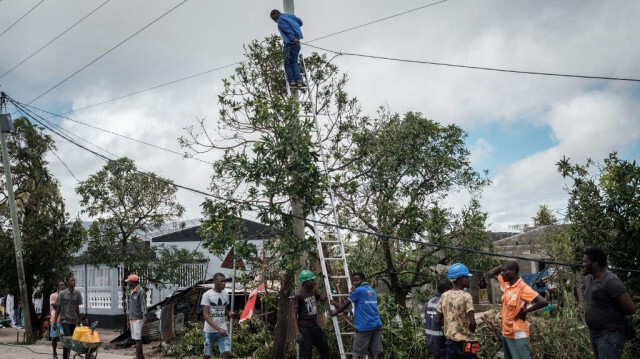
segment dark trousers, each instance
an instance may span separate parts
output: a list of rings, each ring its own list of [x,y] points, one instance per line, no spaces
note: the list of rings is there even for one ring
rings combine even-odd
[[[464,341],[458,341],[458,342],[447,339],[445,342],[447,353],[446,359],[477,359],[477,356],[473,354],[464,353],[463,349]]]
[[[75,324],[65,323],[61,323],[63,329],[64,337],[72,338],[76,325]],[[63,359],[68,359],[69,357],[70,350],[63,346]]]
[[[624,333],[612,332],[603,332],[605,333],[594,334],[590,334],[590,339],[594,353],[595,359],[620,359],[627,339]]]
[[[303,342],[300,346],[300,359],[312,359],[312,350],[315,346],[320,355],[320,359],[329,359],[330,352],[326,337],[324,332],[318,325],[313,327],[300,327],[299,331],[303,338]]]
[[[298,62],[298,57],[300,50],[301,46],[298,44],[284,44],[284,50],[287,57],[285,60],[284,66],[287,77],[288,82],[293,82],[302,80],[300,72],[300,68]]]

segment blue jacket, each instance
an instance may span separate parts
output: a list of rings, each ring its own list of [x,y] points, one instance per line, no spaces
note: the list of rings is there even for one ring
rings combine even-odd
[[[302,20],[294,15],[290,14],[281,14],[277,21],[278,29],[283,39],[285,44],[290,43],[296,39],[302,39],[303,35],[300,26],[304,25],[303,24]]]
[[[427,347],[432,354],[437,357],[444,355],[446,352],[445,343],[445,338],[441,326],[437,324],[437,309],[441,294],[437,292],[436,296],[429,300],[425,305],[425,325],[426,341]]]

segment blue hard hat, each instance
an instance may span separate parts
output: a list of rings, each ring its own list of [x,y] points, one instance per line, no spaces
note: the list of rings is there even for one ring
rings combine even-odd
[[[449,267],[447,277],[452,280],[463,276],[470,277],[472,276],[469,271],[467,267],[464,264],[460,263],[455,263]]]

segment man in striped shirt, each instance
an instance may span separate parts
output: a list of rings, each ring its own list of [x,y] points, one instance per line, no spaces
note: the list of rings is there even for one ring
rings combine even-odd
[[[425,304],[425,323],[426,341],[427,347],[435,359],[446,359],[446,355],[445,338],[441,327],[437,322],[437,309],[440,298],[443,293],[453,288],[453,285],[451,281],[445,279],[439,281],[437,285],[438,293]]]

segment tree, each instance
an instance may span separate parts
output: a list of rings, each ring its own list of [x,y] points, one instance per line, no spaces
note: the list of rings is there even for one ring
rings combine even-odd
[[[301,103],[288,96],[282,67],[283,57],[280,38],[274,36],[261,41],[254,41],[246,47],[246,60],[235,70],[235,74],[224,80],[224,89],[218,99],[221,107],[218,126],[212,130],[201,120],[198,128],[189,127],[180,142],[194,153],[216,150],[224,153],[215,163],[212,178],[212,191],[230,201],[210,200],[203,204],[205,220],[202,227],[204,246],[214,253],[223,253],[230,247],[236,247],[235,253],[243,258],[254,258],[253,262],[255,270],[264,270],[265,276],[280,279],[277,323],[270,357],[281,358],[284,353],[291,312],[290,298],[294,287],[296,273],[303,268],[309,268],[313,259],[315,243],[309,232],[301,236],[294,226],[296,219],[291,216],[297,205],[301,211],[296,215],[306,216],[325,209],[327,178],[317,164],[321,153],[313,135],[314,125],[313,118],[297,116],[311,113],[311,106],[305,92],[301,93]],[[326,149],[337,146],[356,126],[359,116],[357,101],[348,97],[344,90],[347,78],[323,56],[313,53],[304,61],[318,93],[315,99],[318,113],[324,114],[323,121],[326,127],[321,142]],[[262,223],[270,226],[275,236],[274,240],[264,242],[263,248],[265,261],[257,260],[256,249],[239,236],[243,229],[237,218],[250,211],[255,213]]]
[[[70,273],[69,266],[73,263],[74,255],[80,247],[83,239],[83,230],[79,220],[70,223],[69,214],[65,212],[65,205],[59,189],[59,183],[50,172],[45,157],[49,151],[55,151],[55,145],[53,139],[39,128],[30,123],[25,117],[14,120],[15,132],[8,135],[8,149],[12,170],[13,181],[23,246],[23,254],[27,291],[31,297],[36,289],[43,296],[43,313],[49,308],[49,294],[57,287],[57,283]],[[5,288],[14,294],[19,293],[9,208],[4,177],[3,175],[0,184],[3,189],[0,201],[0,218],[2,222],[2,231],[0,231],[0,270],[3,274],[0,278],[0,288]],[[32,318],[25,318],[32,321],[32,328],[37,332],[39,327],[34,309],[31,304]]]
[[[553,225],[558,223],[558,220],[551,209],[546,205],[539,205],[539,208],[535,216],[532,218],[535,226],[540,226]]]
[[[88,246],[86,254],[87,260],[94,266],[105,265],[112,268],[123,265],[124,274],[122,279],[123,297],[123,306],[126,314],[126,276],[132,273],[141,274],[143,284],[162,286],[173,283],[179,283],[180,277],[179,267],[186,263],[191,263],[200,256],[185,250],[179,250],[174,246],[151,247],[143,239],[144,235],[158,230],[167,224],[178,223],[184,212],[184,207],[177,202],[175,194],[177,189],[170,181],[151,173],[144,173],[136,168],[134,161],[126,157],[108,162],[103,168],[78,185],[76,191],[81,197],[82,213],[94,218],[88,230]]]
[[[352,253],[353,263],[362,258],[360,266],[375,262],[377,269],[369,267],[371,272],[387,284],[400,308],[405,306],[406,296],[412,289],[434,281],[434,274],[428,269],[438,263],[448,263],[452,261],[476,261],[482,261],[479,257],[428,246],[430,243],[461,246],[476,249],[485,249],[490,243],[490,238],[485,232],[486,214],[480,211],[479,203],[474,198],[466,209],[457,214],[443,204],[451,191],[466,190],[475,198],[488,181],[472,168],[469,161],[469,152],[464,143],[465,132],[456,125],[444,126],[417,113],[408,112],[403,117],[380,110],[378,118],[374,119],[366,126],[359,127],[348,149],[337,149],[332,157],[341,159],[345,165],[341,171],[334,174],[332,184],[338,198],[342,220],[352,226],[387,235],[414,239],[418,243],[409,243],[385,237],[369,236],[359,239],[358,248],[363,249],[363,253]]]
[[[634,161],[619,159],[617,153],[613,152],[600,165],[589,158],[585,164],[573,164],[565,157],[556,164],[561,175],[574,181],[567,189],[570,195],[567,212],[567,217],[570,222],[570,240],[572,241],[576,260],[581,260],[586,247],[599,246],[608,254],[610,265],[625,268],[638,268],[640,245],[640,176],[640,166]],[[630,292],[640,290],[640,278],[637,274],[617,273],[626,282]]]

